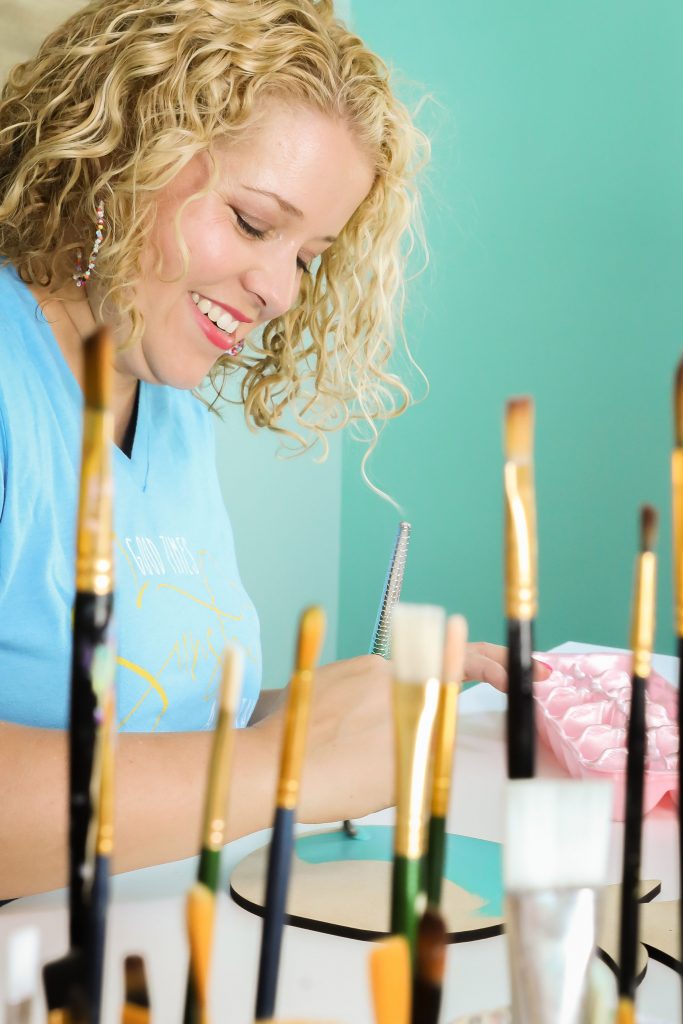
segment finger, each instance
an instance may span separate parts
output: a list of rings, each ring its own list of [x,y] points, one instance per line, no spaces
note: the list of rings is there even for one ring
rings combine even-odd
[[[484,642],[473,642],[468,645],[468,650],[474,655],[486,658],[496,662],[504,668],[507,668],[508,652],[506,647],[501,645]]]
[[[477,681],[488,682],[498,690],[507,691],[507,672],[505,666],[498,660],[480,654],[471,649],[466,657],[464,679],[468,681]]]
[[[536,656],[533,656],[534,673],[533,677],[535,681],[541,681],[547,679],[551,674],[553,670],[551,666]]]

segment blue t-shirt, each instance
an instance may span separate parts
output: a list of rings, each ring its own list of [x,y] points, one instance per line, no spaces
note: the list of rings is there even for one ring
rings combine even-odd
[[[212,414],[191,393],[144,383],[140,385],[137,422],[131,457],[113,447],[115,553],[116,557],[117,713],[120,729],[133,732],[198,730],[213,727],[216,715],[221,653],[227,641],[238,641],[246,651],[246,670],[237,724],[246,725],[258,698],[262,671],[258,619],[239,577],[232,533],[217,480]],[[75,582],[75,543],[82,432],[82,393],[33,295],[10,266],[0,267],[0,720],[63,730],[68,724],[71,619]]]

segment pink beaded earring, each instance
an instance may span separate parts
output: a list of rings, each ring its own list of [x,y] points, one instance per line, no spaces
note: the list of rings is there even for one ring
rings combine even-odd
[[[104,217],[104,202],[100,201],[97,206],[96,212],[97,220],[97,225],[94,244],[88,260],[87,268],[83,271],[83,254],[81,248],[76,251],[76,272],[72,275],[77,287],[84,287],[89,280],[95,267],[98,253],[103,239]]]

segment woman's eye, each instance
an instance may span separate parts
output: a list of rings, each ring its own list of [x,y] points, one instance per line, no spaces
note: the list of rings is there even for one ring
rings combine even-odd
[[[260,239],[264,239],[268,231],[257,228],[246,220],[236,209],[233,209],[238,227],[246,234],[253,238]],[[311,267],[311,262],[307,262],[301,257],[297,257],[297,267],[305,273],[310,273]]]
[[[261,239],[265,236],[266,232],[253,226],[248,222],[235,210],[236,221],[240,229],[252,237]]]

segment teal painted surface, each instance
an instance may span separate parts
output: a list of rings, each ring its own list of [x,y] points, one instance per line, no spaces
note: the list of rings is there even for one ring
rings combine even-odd
[[[683,348],[683,63],[683,7],[679,0],[521,1],[434,0],[418,9],[406,0],[385,4],[356,0],[352,7],[355,28],[408,81],[401,93],[409,99],[427,91],[435,98],[420,118],[433,139],[433,162],[423,195],[432,265],[410,288],[406,327],[411,347],[432,383],[428,399],[388,427],[369,471],[402,505],[414,528],[404,587],[405,599],[437,602],[469,616],[471,637],[502,642],[502,416],[506,397],[531,392],[538,406],[536,459],[540,550],[540,610],[536,639],[539,649],[570,639],[616,646],[627,645],[639,503],[652,501],[661,511],[658,650],[672,651],[669,466],[673,372]],[[366,649],[398,517],[359,480],[359,447],[348,441],[344,449],[340,625],[340,656]]]
[[[444,878],[482,899],[485,903],[475,912],[478,917],[499,917],[503,915],[502,846],[493,842],[448,833],[446,837],[446,852],[444,868]],[[393,828],[386,826],[361,826],[358,839],[352,839],[340,830],[332,832],[307,835],[297,838],[295,848],[297,856],[306,862],[316,864],[340,861],[376,861],[391,862],[393,858]]]

